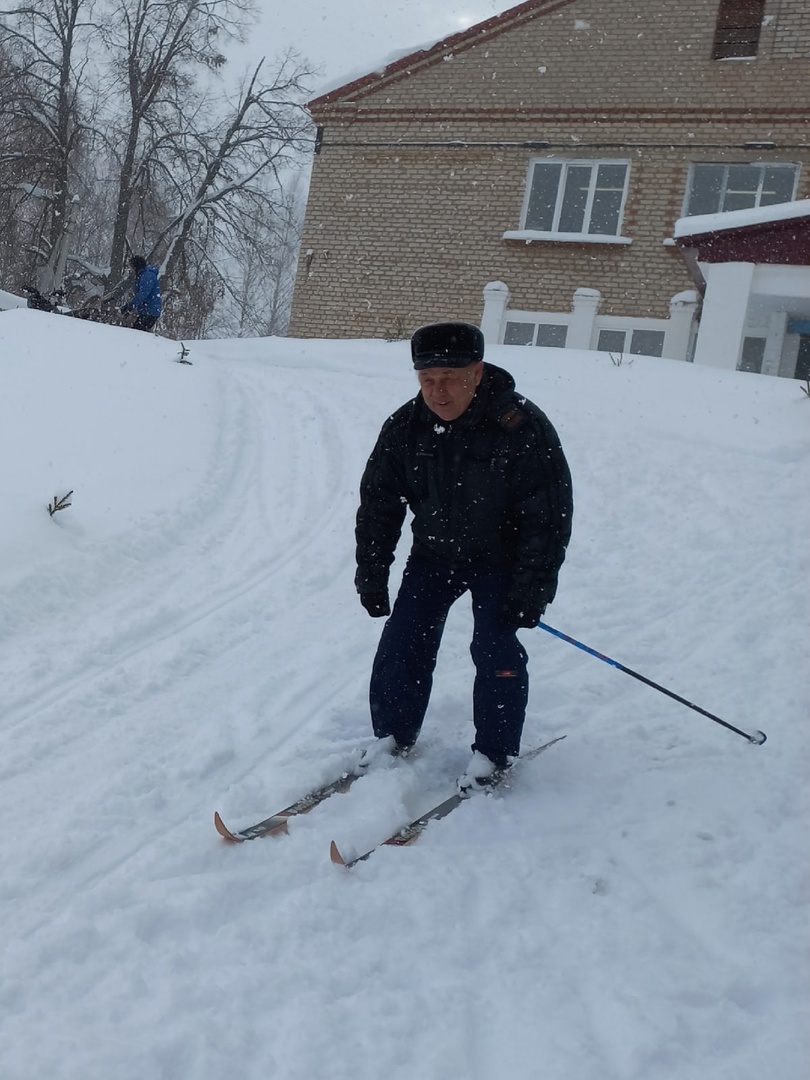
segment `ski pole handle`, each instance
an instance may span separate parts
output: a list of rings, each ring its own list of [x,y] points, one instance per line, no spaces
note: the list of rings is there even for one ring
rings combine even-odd
[[[767,737],[765,733],[758,730],[750,734],[725,721],[717,716],[660,685],[628,667],[552,627],[541,620],[537,624],[539,628],[571,644],[585,652],[627,674],[695,711],[744,738],[753,745],[761,745],[766,741]]]

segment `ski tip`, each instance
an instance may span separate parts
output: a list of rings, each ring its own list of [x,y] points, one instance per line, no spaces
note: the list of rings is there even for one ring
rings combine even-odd
[[[346,862],[341,853],[334,839],[331,843],[330,852],[330,856],[332,863],[342,866],[346,866]]]
[[[225,825],[218,811],[215,811],[214,816],[214,824],[217,831],[222,838],[233,843],[239,843],[240,839]]]
[[[764,732],[758,730],[748,737],[749,742],[755,745],[761,745],[765,743],[768,738]]]

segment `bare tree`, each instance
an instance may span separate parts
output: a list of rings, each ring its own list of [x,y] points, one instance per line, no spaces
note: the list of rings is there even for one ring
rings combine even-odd
[[[121,277],[127,257],[127,241],[134,211],[165,156],[171,156],[182,133],[189,99],[198,89],[194,82],[201,69],[219,69],[226,63],[218,44],[222,37],[237,36],[253,10],[249,0],[114,0],[109,43],[113,59],[113,89],[117,89],[125,103],[124,116],[119,116],[109,146],[118,159],[116,201],[110,257],[110,279]]]
[[[30,158],[40,158],[40,149],[37,145],[30,123],[26,123],[17,106],[23,80],[13,59],[11,44],[0,22],[0,273],[7,286],[17,284],[23,276],[24,259],[20,255],[21,250],[28,246],[39,214],[30,212],[36,205],[27,206],[31,201],[26,188],[26,180],[34,174],[28,163]]]
[[[63,279],[71,232],[75,225],[75,204],[77,200],[78,155],[90,130],[83,120],[82,103],[88,59],[87,47],[90,33],[93,29],[93,0],[30,0],[12,9],[0,11],[2,40],[8,54],[14,57],[13,74],[16,90],[12,112],[20,129],[26,131],[31,140],[31,146],[20,164],[28,179],[17,181],[21,191],[29,197],[42,200],[39,218],[41,225],[37,258],[40,269],[40,284],[47,292],[60,287]]]
[[[280,238],[290,231],[290,207],[284,192],[282,174],[296,166],[311,124],[300,103],[303,73],[294,56],[288,55],[281,63],[269,85],[260,82],[261,63],[246,82],[228,114],[208,131],[189,130],[165,179],[172,187],[178,210],[156,242],[165,253],[163,262],[165,279],[172,282],[179,259],[188,257],[188,248],[204,236],[209,242],[199,248],[206,253],[213,272],[220,274],[225,292],[232,292],[230,278],[218,270],[223,254],[235,258],[251,250],[256,254],[268,237]]]
[[[89,291],[114,293],[125,273],[129,255],[136,249],[160,264],[167,304],[163,326],[184,331],[258,332],[262,327],[280,328],[285,322],[299,226],[296,201],[287,190],[312,131],[303,103],[309,73],[292,53],[280,59],[270,73],[262,62],[231,96],[222,90],[223,40],[237,36],[252,14],[251,0],[26,0],[0,15],[0,182],[0,210],[18,252],[24,247],[51,288],[61,281],[66,260],[70,260],[71,280]],[[0,268],[10,262],[12,247],[0,238]]]
[[[234,254],[234,269],[230,292],[231,325],[235,324],[237,336],[280,336],[286,333],[289,322],[305,206],[305,196],[301,189],[301,171],[288,174],[284,179],[280,203],[274,207],[274,215],[261,223],[251,235],[239,239],[239,248]]]

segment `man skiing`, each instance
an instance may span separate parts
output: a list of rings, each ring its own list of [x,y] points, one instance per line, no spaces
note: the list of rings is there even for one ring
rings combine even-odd
[[[151,332],[162,313],[162,299],[157,267],[149,265],[143,256],[135,255],[129,262],[135,276],[133,297],[121,309],[121,314],[135,313],[134,329]]]
[[[422,326],[411,338],[411,355],[421,392],[386,420],[362,476],[356,528],[357,554],[356,586],[362,605],[372,617],[387,617],[373,664],[369,698],[375,742],[365,751],[359,766],[363,770],[381,755],[407,753],[418,737],[428,705],[436,659],[450,606],[469,590],[474,621],[471,655],[476,669],[473,696],[473,758],[457,784],[463,795],[490,785],[519,753],[528,695],[527,655],[515,632],[521,627],[534,627],[554,597],[571,530],[572,490],[569,469],[556,431],[541,410],[516,392],[512,375],[484,361],[484,338],[479,328],[459,321]],[[408,507],[412,512],[413,543],[393,610],[389,605],[388,575]]]

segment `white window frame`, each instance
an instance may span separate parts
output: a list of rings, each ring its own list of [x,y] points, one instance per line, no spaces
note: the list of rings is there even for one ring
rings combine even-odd
[[[801,168],[800,163],[787,161],[771,162],[692,162],[689,170],[683,208],[682,217],[694,216],[689,213],[689,203],[695,171],[700,167],[724,168],[724,178],[720,198],[720,207],[714,211],[704,211],[700,213],[723,213],[722,205],[728,193],[728,175],[731,168],[741,166],[760,170],[760,176],[755,197],[754,208],[761,206],[761,199],[766,170],[770,168],[790,168],[794,170],[792,199],[785,200],[790,201],[795,199]],[[781,205],[771,203],[770,205]]]
[[[504,319],[501,343],[513,346],[539,346],[538,338],[541,334],[541,328],[552,327],[556,330],[563,330],[563,344],[554,346],[540,345],[539,347],[567,348],[567,339],[570,322],[570,316],[561,316],[553,320],[540,321],[530,316],[520,315],[516,318],[509,317]],[[527,340],[523,342],[507,342],[506,339],[512,327],[525,326]],[[507,316],[511,316],[512,312],[506,312]]]
[[[631,356],[640,355],[661,357],[666,346],[666,330],[662,327],[651,327],[640,325],[636,326],[620,327],[613,325],[601,325],[597,322],[595,335],[596,341],[593,350],[610,353],[617,352]],[[654,333],[660,340],[660,351],[656,353],[648,353],[634,347],[637,343],[637,335]],[[602,334],[612,334],[621,336],[622,340],[621,344],[614,347],[608,347],[601,344]]]
[[[632,244],[632,239],[621,235],[625,209],[630,184],[631,160],[626,158],[570,159],[545,157],[532,159],[529,163],[520,218],[521,228],[517,230],[509,230],[503,234],[503,239],[512,239],[530,242],[537,240],[599,244]],[[584,225],[586,229],[590,223],[594,199],[598,169],[601,165],[621,165],[626,168],[625,179],[617,222],[618,233],[613,234],[578,232],[562,232],[557,229],[564,199],[568,172],[571,167],[589,167],[591,171],[589,187],[584,214]],[[527,229],[526,221],[530,203],[535,169],[538,165],[561,165],[560,179],[554,211],[552,230]]]

